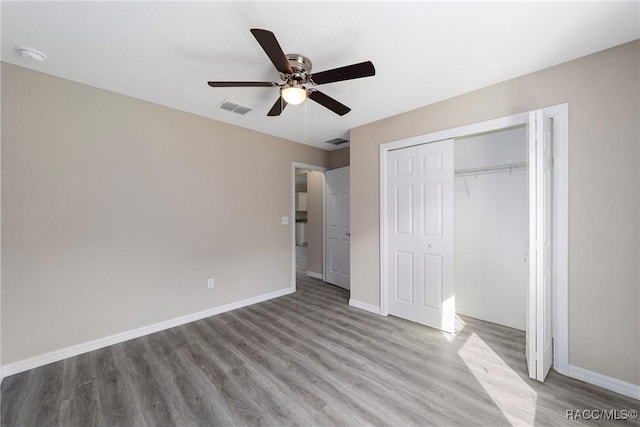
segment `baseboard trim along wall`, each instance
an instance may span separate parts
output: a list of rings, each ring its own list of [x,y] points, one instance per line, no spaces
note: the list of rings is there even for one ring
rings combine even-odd
[[[635,399],[640,400],[640,385],[636,385],[591,371],[586,369],[571,365],[568,365],[568,376],[621,394]]]
[[[315,272],[309,271],[307,271],[306,274],[307,276],[318,279],[323,280],[323,275],[324,274]]]
[[[124,332],[47,353],[2,366],[0,371],[3,378],[22,372],[95,350],[174,327],[190,323],[208,317],[279,297],[295,292],[295,288],[287,288],[228,304],[183,316]],[[568,365],[568,376],[621,394],[634,399],[640,400],[640,386],[597,373],[577,366]],[[365,303],[354,299],[349,299],[349,305],[375,314],[380,315],[380,307]]]
[[[349,301],[349,305],[372,313],[380,315],[381,313],[380,307],[365,303],[354,299],[350,299]]]
[[[5,377],[81,354],[150,334],[219,314],[265,301],[295,292],[293,287],[276,291],[194,313],[124,332],[47,353],[2,366],[2,373]]]

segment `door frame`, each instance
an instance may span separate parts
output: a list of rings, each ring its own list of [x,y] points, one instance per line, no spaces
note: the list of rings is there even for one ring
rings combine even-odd
[[[554,353],[554,369],[562,374],[568,375],[568,104],[562,104],[543,108],[554,120],[554,141],[553,152],[554,156],[553,201],[553,225],[554,229],[553,242],[552,300]],[[522,113],[453,128],[381,144],[379,149],[380,159],[380,204],[379,208],[380,224],[380,315],[388,316],[387,286],[386,276],[387,248],[386,187],[387,155],[389,151],[406,147],[499,130],[529,124],[530,111]]]
[[[290,210],[289,219],[290,228],[291,268],[291,287],[295,293],[296,289],[296,256],[295,233],[295,174],[296,169],[301,169],[322,172],[323,176],[322,191],[322,224],[323,234],[322,238],[323,250],[322,252],[323,278],[325,273],[324,268],[325,259],[324,258],[325,232],[325,208],[324,173],[330,168],[293,161],[291,165],[290,188],[291,188],[290,201]]]

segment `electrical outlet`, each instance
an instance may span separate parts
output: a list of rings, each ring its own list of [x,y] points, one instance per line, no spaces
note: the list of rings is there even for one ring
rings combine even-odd
[[[209,289],[215,288],[214,287],[214,280],[213,278],[209,278],[207,281],[207,285]]]

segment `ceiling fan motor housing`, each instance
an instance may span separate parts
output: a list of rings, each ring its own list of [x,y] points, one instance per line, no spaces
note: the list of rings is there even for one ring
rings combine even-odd
[[[288,61],[290,66],[294,72],[293,77],[294,79],[299,81],[306,82],[307,76],[310,72],[312,68],[312,64],[310,60],[304,56],[297,54],[287,54],[286,57]],[[283,79],[286,80],[292,76],[283,75]]]

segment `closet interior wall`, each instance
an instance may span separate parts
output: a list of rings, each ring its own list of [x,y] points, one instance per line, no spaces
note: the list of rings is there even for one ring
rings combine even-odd
[[[454,283],[457,313],[522,330],[525,330],[526,254],[527,216],[527,183],[526,158],[526,127],[520,127],[459,139],[454,142],[455,171],[474,169],[489,169],[476,173],[457,173],[454,182]],[[517,164],[521,167],[500,167]]]

